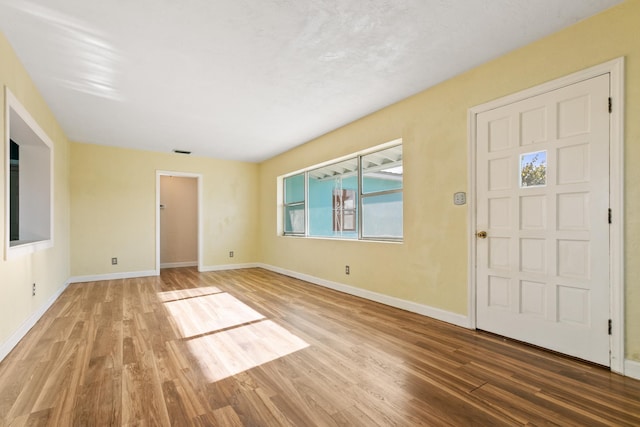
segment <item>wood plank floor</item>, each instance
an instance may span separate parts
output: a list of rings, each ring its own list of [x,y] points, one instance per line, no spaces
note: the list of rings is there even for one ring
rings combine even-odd
[[[640,383],[597,367],[487,334],[468,330],[305,283],[260,269],[205,273],[186,268],[163,270],[160,277],[119,280],[72,285],[0,365],[0,425],[5,426],[170,426],[281,426],[548,425],[640,425]]]

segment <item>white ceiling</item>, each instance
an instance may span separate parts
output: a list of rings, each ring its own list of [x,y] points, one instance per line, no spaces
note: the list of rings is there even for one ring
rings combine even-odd
[[[76,141],[168,152],[174,149],[191,150],[194,155],[250,161],[264,160],[427,88],[471,68],[617,4],[620,0],[121,0],[0,0],[0,30],[9,40],[70,139]]]

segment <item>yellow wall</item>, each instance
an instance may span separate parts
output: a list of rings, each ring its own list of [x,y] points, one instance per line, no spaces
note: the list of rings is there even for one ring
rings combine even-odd
[[[156,269],[156,170],[203,174],[203,263],[205,267],[253,262],[259,257],[256,248],[257,218],[257,176],[258,168],[256,164],[166,153],[158,153],[78,143],[71,143],[71,209],[72,215],[71,244],[71,275],[77,277],[118,273],[148,272]],[[111,266],[111,257],[118,257],[118,265]],[[227,257],[230,250],[235,252],[235,258]]]
[[[68,180],[68,142],[60,127],[4,36],[0,34],[0,94],[2,117],[0,121],[0,134],[2,138],[0,154],[0,215],[0,241],[4,248],[5,234],[5,124],[5,85],[10,90],[54,143],[54,247],[49,249],[5,261],[3,252],[0,261],[0,348],[33,314],[46,305],[47,301],[64,286],[69,276],[69,203]],[[31,288],[34,281],[37,285],[36,297],[31,295]]]
[[[626,57],[625,195],[626,205],[626,333],[627,357],[640,362],[640,282],[634,279],[640,275],[640,218],[635,213],[640,206],[640,169],[635,164],[640,158],[640,54],[640,0],[632,0],[544,39],[492,61],[263,163],[260,168],[261,255],[264,263],[412,301],[459,314],[467,314],[467,235],[467,206],[453,206],[453,192],[468,191],[467,111],[471,107],[622,56]],[[401,137],[404,141],[404,227],[404,244],[398,244],[301,239],[276,236],[277,176]],[[351,265],[351,276],[344,275],[344,264]]]

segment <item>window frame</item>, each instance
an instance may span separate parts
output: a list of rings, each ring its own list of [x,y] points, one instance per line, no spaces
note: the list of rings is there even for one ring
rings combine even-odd
[[[54,241],[54,148],[53,142],[9,89],[5,86],[5,227],[4,250],[5,260],[11,259],[53,247]],[[10,219],[11,215],[11,141],[18,145],[19,153],[19,221],[20,225],[19,240],[12,240]]]
[[[283,221],[282,226],[283,234],[289,236],[306,236],[307,232],[308,217],[306,204],[308,196],[306,180],[307,178],[306,171],[301,173],[297,173],[284,177],[282,181],[283,189]],[[287,198],[287,191],[286,180],[300,175],[303,177],[304,193],[302,201],[286,202]],[[303,219],[304,223],[302,232],[291,231],[287,231],[287,214],[289,208],[299,207],[297,206],[303,206]],[[291,221],[290,217],[288,221]]]
[[[362,168],[362,158],[394,147],[403,146],[403,140],[400,138],[375,147],[325,162],[281,176],[281,187],[282,191],[281,208],[282,218],[280,235],[284,237],[301,237],[315,239],[323,239],[357,241],[404,242],[404,226],[401,237],[380,237],[363,235],[363,200],[367,198],[389,194],[404,194],[404,179],[400,188],[364,193],[364,174]],[[355,220],[357,232],[357,237],[333,236],[325,236],[309,235],[309,173],[319,169],[350,160],[355,160],[357,165],[355,171],[357,178],[358,188],[355,192],[356,197]],[[304,201],[286,203],[286,180],[299,175],[304,176]],[[303,206],[304,215],[304,232],[298,232],[288,231],[286,226],[288,209],[295,206]],[[401,201],[404,207],[404,196]],[[333,203],[331,211],[334,215]],[[404,164],[404,155],[401,160]]]

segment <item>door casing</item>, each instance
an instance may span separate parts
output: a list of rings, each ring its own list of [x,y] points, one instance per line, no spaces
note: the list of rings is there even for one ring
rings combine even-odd
[[[609,135],[610,139],[610,184],[609,205],[612,210],[612,222],[610,226],[610,250],[609,254],[610,274],[610,305],[609,310],[612,322],[610,341],[611,357],[611,371],[624,374],[624,334],[625,322],[624,309],[625,305],[624,284],[624,167],[624,58],[621,57],[549,82],[470,108],[468,112],[468,169],[469,173],[468,226],[468,327],[476,329],[476,211],[477,207],[476,194],[476,118],[478,114],[554,90],[604,74],[610,74],[610,88],[611,106]]]

